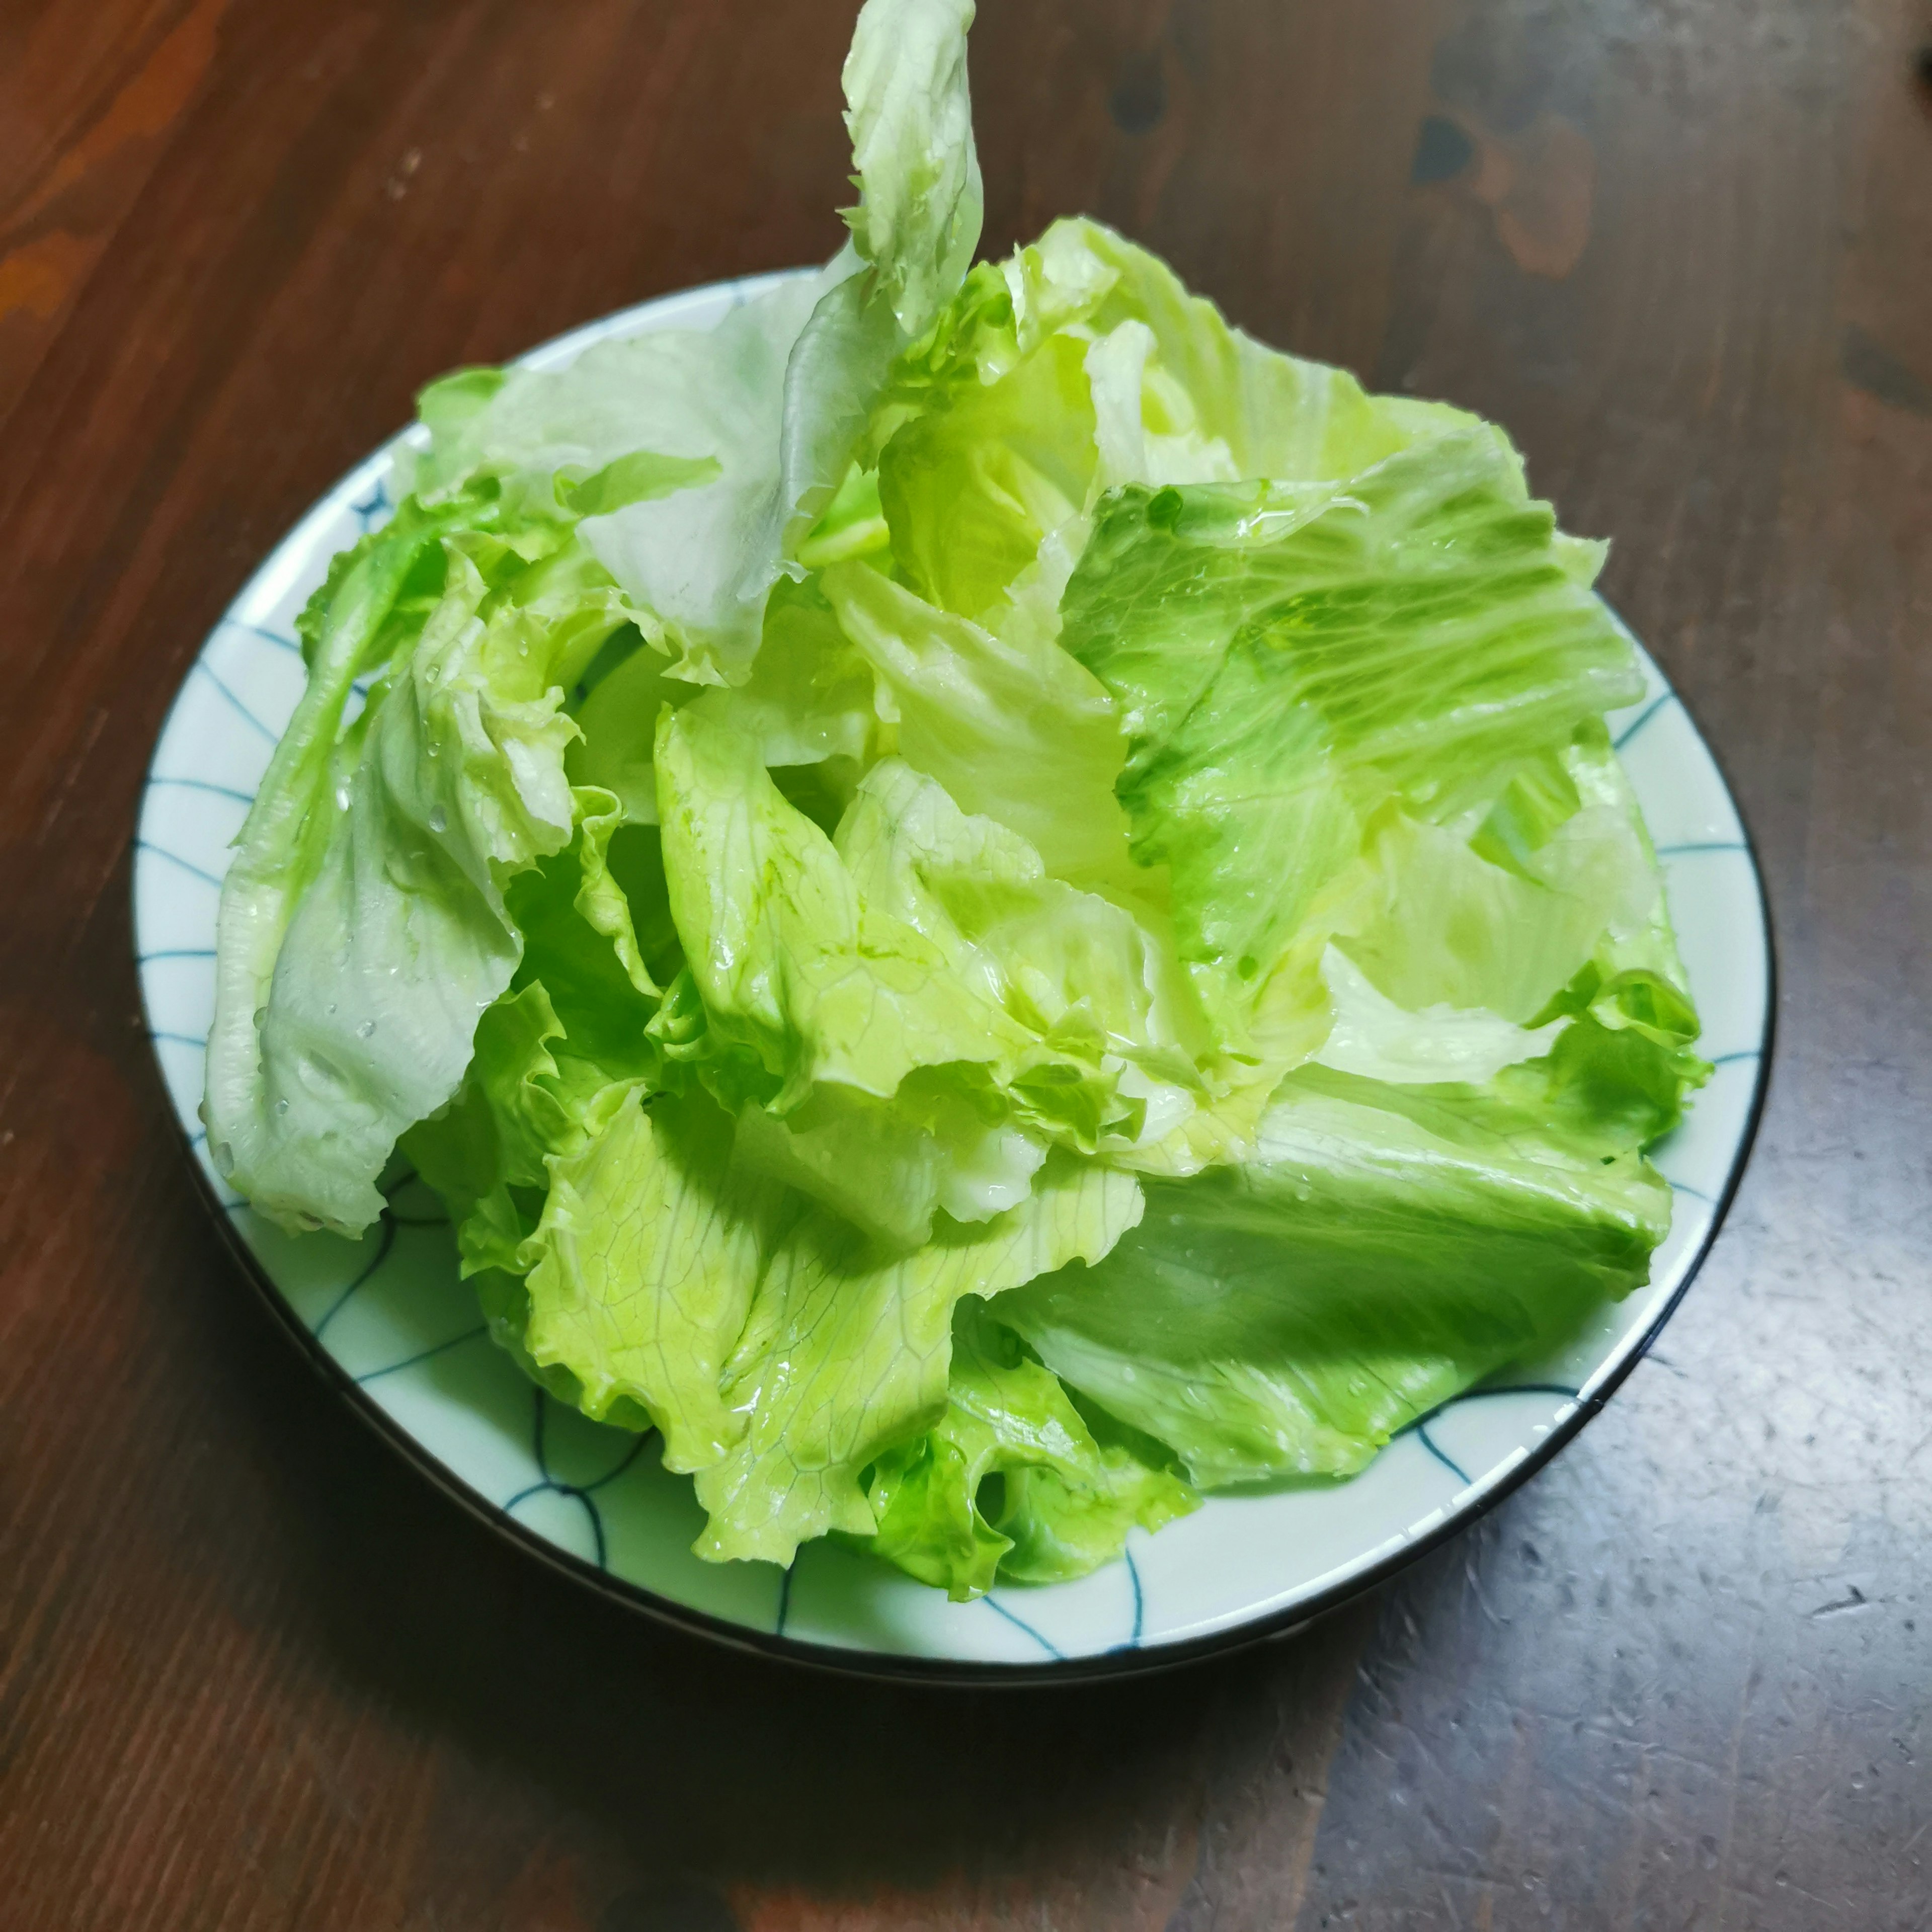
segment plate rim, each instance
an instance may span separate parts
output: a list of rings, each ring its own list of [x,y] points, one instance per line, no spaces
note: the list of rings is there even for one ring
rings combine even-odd
[[[141,868],[140,829],[159,754],[194,671],[222,620],[199,644],[158,729],[136,803],[129,872],[133,961],[151,1067],[183,1166],[227,1249],[271,1315],[352,1412],[434,1488],[499,1538],[557,1573],[652,1622],[748,1654],[838,1677],[952,1689],[1052,1688],[1156,1675],[1298,1636],[1472,1528],[1546,1466],[1604,1408],[1651,1348],[1702,1270],[1750,1162],[1768,1095],[1777,1044],[1779,975],[1776,924],[1755,838],[1724,762],[1678,686],[1657,670],[1714,770],[1737,820],[1762,936],[1766,986],[1762,1030],[1744,1120],[1706,1230],[1668,1298],[1639,1334],[1625,1340],[1600,1382],[1468,1502],[1448,1504],[1429,1528],[1407,1536],[1379,1558],[1294,1603],[1189,1639],[1021,1662],[997,1662],[833,1645],[754,1628],[685,1604],[594,1564],[538,1533],[485,1496],[373,1398],[312,1331],[245,1240],[204,1172],[165,1077],[140,960],[137,888]],[[800,277],[812,268],[767,270],[663,292],[546,339],[514,360],[526,363],[610,338],[614,324],[674,302]],[[409,444],[408,426],[376,446],[318,495],[270,548],[223,608],[231,609],[305,523],[340,496],[374,464]]]

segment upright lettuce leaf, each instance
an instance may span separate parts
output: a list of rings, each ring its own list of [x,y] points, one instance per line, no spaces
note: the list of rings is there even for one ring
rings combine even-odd
[[[976,11],[971,0],[868,0],[860,14],[843,76],[860,205],[847,214],[857,253],[878,271],[882,289],[906,338],[922,336],[961,284],[978,242],[984,205],[973,133],[966,62],[967,35]]]
[[[206,1108],[214,1158],[262,1211],[290,1224],[358,1231],[381,1210],[375,1181],[401,1132],[448,1100],[469,1062],[478,1016],[509,985],[523,944],[503,896],[511,879],[568,844],[576,820],[562,754],[575,729],[562,709],[562,693],[625,614],[606,578],[561,525],[531,525],[514,536],[440,530],[442,592],[416,634],[400,638],[362,716],[344,732],[339,724],[349,682],[365,668],[373,578],[407,578],[432,516],[409,513],[392,546],[377,544],[332,592],[307,695],[264,782],[223,895],[218,996]]]
[[[893,358],[951,299],[978,242],[982,204],[968,94],[964,39],[974,10],[960,0],[867,0],[844,74],[860,202],[850,216],[854,240],[814,278],[782,281],[746,301],[710,330],[662,330],[593,346],[565,368],[468,373],[424,399],[431,442],[413,480],[426,496],[488,476],[515,502],[562,505],[584,518],[584,541],[644,613],[653,641],[675,658],[679,676],[709,684],[742,682],[759,650],[767,597],[843,481]]]

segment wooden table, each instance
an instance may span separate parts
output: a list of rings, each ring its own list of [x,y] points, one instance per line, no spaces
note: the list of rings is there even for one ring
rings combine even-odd
[[[848,0],[18,0],[0,10],[0,1922],[10,1928],[662,1932],[849,1928],[1692,1928],[1906,1929],[1932,1916],[1932,94],[1915,76],[1924,0],[986,0],[973,55],[992,249],[1085,209],[1144,239],[1261,335],[1507,423],[1570,526],[1616,539],[1606,587],[1677,681],[1728,766],[1766,865],[1780,948],[1780,1045],[1759,1148],[1724,1236],[1662,1344],[1575,1447],[1474,1532],[1300,1642],[1144,1683],[1061,1694],[921,1694],[820,1680],[663,1634],[515,1554],[411,1474],[320,1383],[246,1289],[189,1188],[136,1016],[128,911],[130,834],[146,753],[198,644],[256,560],[326,484],[405,418],[419,383],[663,290],[829,254],[847,166],[836,92]]]

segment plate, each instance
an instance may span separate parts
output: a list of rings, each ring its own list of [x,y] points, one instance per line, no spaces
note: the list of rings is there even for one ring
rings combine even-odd
[[[825,1542],[806,1546],[789,1573],[764,1564],[712,1566],[690,1553],[703,1521],[688,1481],[659,1467],[656,1442],[593,1424],[534,1388],[488,1339],[435,1198],[411,1182],[362,1240],[286,1234],[254,1214],[213,1170],[197,1112],[213,999],[216,905],[229,850],[304,679],[292,624],[334,553],[391,513],[391,470],[414,429],[380,449],[328,493],[270,555],[210,636],[170,712],[147,776],[134,862],[134,928],[146,1018],[163,1078],[202,1183],[237,1251],[274,1307],[369,1420],[456,1498],[537,1555],[659,1618],[729,1642],[851,1671],[953,1678],[1095,1676],[1155,1668],[1238,1642],[1289,1634],[1473,1520],[1550,1458],[1602,1405],[1668,1317],[1712,1242],[1743,1162],[1756,1119],[1770,1026],[1772,959],[1761,885],[1744,830],[1716,763],[1688,714],[1646,655],[1645,698],[1610,722],[1653,835],[1714,1077],[1654,1158],[1676,1191],[1676,1215],[1648,1286],[1610,1308],[1565,1351],[1464,1394],[1394,1439],[1365,1472],[1346,1484],[1220,1498],[1154,1536],[1135,1532],[1124,1559],[1072,1584],[1004,1588],[961,1605],[868,1558]],[[669,327],[705,327],[781,278],[770,275],[698,289],[630,309],[556,340],[524,359],[530,367],[558,367],[595,342]]]

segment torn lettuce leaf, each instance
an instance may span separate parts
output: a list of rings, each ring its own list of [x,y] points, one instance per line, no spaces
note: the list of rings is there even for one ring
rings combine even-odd
[[[857,254],[878,271],[883,290],[908,340],[922,335],[962,282],[978,244],[984,207],[980,173],[973,135],[966,60],[967,36],[976,11],[971,0],[869,0],[860,11],[842,77],[861,203],[847,215]]]
[[[979,240],[982,196],[970,125],[964,44],[974,9],[960,0],[868,0],[860,17],[844,78],[860,202],[850,215],[854,239],[815,278],[776,280],[708,330],[661,329],[592,346],[565,368],[465,373],[425,398],[430,448],[416,460],[410,486],[428,500],[487,477],[516,506],[560,505],[584,517],[583,540],[640,610],[649,636],[675,659],[678,675],[700,684],[742,682],[759,650],[767,595],[783,575],[802,574],[794,555],[844,481],[894,357],[950,300]]]
[[[950,613],[986,621],[1050,538],[1078,556],[1085,519],[1103,493],[1130,482],[1158,486],[1267,478],[1283,485],[1341,482],[1409,446],[1478,427],[1478,419],[1440,404],[1367,394],[1347,372],[1268,349],[1228,324],[1210,303],[1188,292],[1165,264],[1096,223],[1064,219],[1004,263],[975,268],[928,338],[897,364],[869,428],[895,560],[908,586]],[[1561,545],[1594,563],[1600,553],[1564,538]]]
[[[1132,1528],[1156,1529],[1198,1506],[1199,1497],[1150,1444],[1100,1417],[1097,1435],[1054,1375],[1026,1354],[977,1300],[963,1300],[956,1308],[946,1412],[923,1437],[880,1455],[871,1472],[866,1492],[878,1526],[864,1545],[874,1554],[962,1602],[983,1594],[996,1581],[1042,1584],[1072,1580],[1118,1556]]]
[[[1253,1158],[1177,1183],[1148,1180],[1144,1218],[1100,1267],[1042,1281],[1002,1300],[998,1314],[1064,1382],[1124,1421],[1171,1446],[1199,1486],[1355,1474],[1393,1434],[1496,1369],[1550,1351],[1594,1310],[1646,1280],[1649,1255],[1670,1223],[1670,1188],[1634,1150],[1608,1156],[1591,1126],[1612,1124],[1573,1089],[1577,1121],[1554,1130],[1507,1088],[1398,1087],[1312,1066],[1289,1076],[1262,1124]]]
[[[726,1454],[742,1426],[721,1394],[721,1372],[742,1331],[765,1253],[776,1243],[791,1213],[781,1189],[760,1184],[731,1163],[732,1121],[702,1090],[648,1097],[641,1085],[607,1088],[586,1118],[583,1144],[574,1154],[554,1156],[542,1220],[518,1256],[530,1304],[524,1346],[538,1366],[567,1370],[580,1386],[579,1406],[600,1420],[621,1400],[646,1411],[664,1436],[665,1466],[680,1472],[709,1467]]]
[[[994,1297],[1072,1264],[1098,1262],[1141,1217],[1141,1190],[1132,1176],[1056,1151],[1042,1168],[1028,1198],[1007,1213],[980,1224],[936,1222],[930,1241],[907,1256],[887,1256],[848,1224],[821,1210],[800,1222],[766,1264],[738,1351],[725,1371],[726,1401],[747,1418],[743,1438],[724,1460],[698,1473],[697,1492],[711,1520],[698,1551],[716,1558],[758,1558],[788,1564],[800,1543],[833,1529],[868,1535],[876,1526],[861,1475],[883,1451],[928,1429],[945,1406],[953,1306],[964,1296]]]
[[[846,637],[814,577],[796,584],[782,578],[773,588],[766,607],[759,653],[745,682],[732,687],[700,687],[677,675],[677,667],[655,650],[639,647],[607,671],[574,710],[581,737],[566,754],[573,782],[606,788],[618,797],[626,824],[655,825],[658,821],[654,747],[662,709],[701,703],[706,716],[720,718],[757,741],[762,763],[798,776],[796,767],[836,766],[827,794],[875,755],[882,729],[874,702],[875,681],[865,658]]]
[[[1130,747],[1118,790],[1131,819],[1136,859],[1167,868],[1182,956],[1233,988],[1266,976],[1358,858],[1372,814],[1388,803],[1432,822],[1497,797],[1522,764],[1561,751],[1585,722],[1641,692],[1629,646],[1605,611],[1552,555],[1552,516],[1527,497],[1515,452],[1493,430],[1441,436],[1382,460],[1346,486],[1127,488],[1108,497],[1066,592],[1063,643],[1116,697]]]
[[[1024,1030],[949,969],[943,948],[916,929],[863,900],[830,838],[784,798],[759,758],[757,742],[728,720],[694,707],[663,715],[656,758],[665,869],[674,917],[715,1039],[752,1054],[770,1080],[766,1098],[782,1114],[802,1102],[815,1084],[828,1082],[889,1099],[914,1068],[958,1063],[1016,1071],[1030,1043]]]
[[[842,626],[872,669],[896,736],[896,752],[916,770],[937,781],[964,810],[994,819],[1029,842],[1054,874],[1078,883],[1130,888],[1139,884],[1128,856],[1126,820],[1113,793],[1126,748],[1109,694],[1048,635],[997,636],[970,620],[950,614],[866,564],[848,563],[826,571],[823,590]]]
[[[576,819],[562,754],[576,728],[562,710],[562,694],[624,616],[608,580],[563,524],[458,532],[437,518],[402,517],[394,552],[377,544],[330,595],[310,688],[244,828],[223,900],[217,1005],[206,1109],[214,1157],[260,1210],[287,1223],[359,1232],[381,1210],[375,1182],[401,1132],[449,1099],[467,1066],[478,1016],[509,984],[523,946],[504,895],[512,879],[569,843]],[[357,645],[370,621],[370,580],[420,569],[425,525],[440,549],[441,591],[416,634],[397,639],[388,662],[372,666]],[[373,670],[377,682],[353,724],[339,726],[350,682]]]

